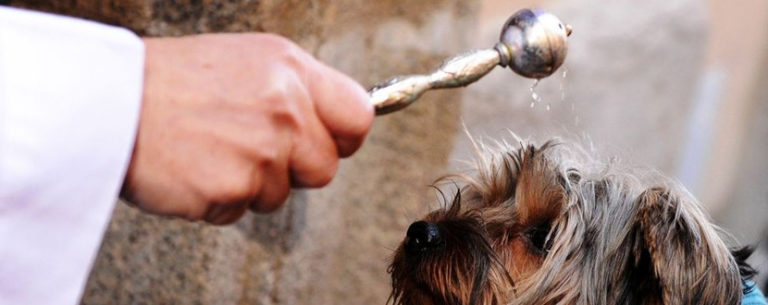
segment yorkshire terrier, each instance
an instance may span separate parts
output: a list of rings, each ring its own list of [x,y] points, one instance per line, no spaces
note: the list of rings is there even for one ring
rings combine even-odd
[[[751,251],[747,248],[731,251],[698,202],[680,186],[656,174],[640,174],[592,161],[575,146],[550,142],[538,147],[522,143],[516,150],[507,145],[491,150],[482,148],[475,175],[450,176],[448,180],[458,183],[454,200],[444,200],[444,206],[410,225],[404,240],[395,252],[389,270],[393,287],[390,302],[396,305],[633,304],[721,304],[736,305],[750,288],[744,285],[754,272],[744,261]]]

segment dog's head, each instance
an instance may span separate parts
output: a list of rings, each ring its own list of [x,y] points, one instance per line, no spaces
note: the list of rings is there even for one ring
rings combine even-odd
[[[452,202],[411,225],[404,240],[395,253],[390,268],[393,287],[391,299],[397,305],[588,304],[739,304],[742,290],[738,264],[697,202],[683,190],[670,183],[657,180],[657,185],[644,183],[642,177],[596,165],[563,146],[549,143],[541,147],[525,146],[514,150],[504,149],[488,154],[478,162],[477,173],[472,177],[459,177],[463,185]]]

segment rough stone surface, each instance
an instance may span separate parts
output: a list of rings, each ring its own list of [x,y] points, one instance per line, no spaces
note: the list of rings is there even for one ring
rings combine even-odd
[[[433,201],[432,191],[428,186],[437,176],[444,174],[459,126],[460,95],[450,91],[426,95],[422,101],[398,114],[376,119],[370,136],[361,151],[352,158],[342,162],[338,175],[330,186],[321,190],[295,191],[286,207],[272,215],[249,215],[234,226],[217,227],[144,215],[124,204],[118,204],[89,280],[82,304],[385,304],[389,293],[388,258],[403,236],[408,223],[426,211],[426,203]],[[348,0],[176,1],[134,1],[55,0],[51,1],[11,1],[16,5],[73,15],[127,27],[143,35],[164,36],[227,31],[267,31],[287,36],[328,64],[347,73],[367,86],[396,75],[430,70],[446,57],[466,49],[470,33],[460,30],[473,23],[474,5],[472,1],[454,0],[422,0],[409,2]]]

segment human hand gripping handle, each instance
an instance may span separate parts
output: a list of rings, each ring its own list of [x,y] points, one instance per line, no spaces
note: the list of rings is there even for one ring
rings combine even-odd
[[[317,187],[328,184],[335,173],[339,158],[351,155],[361,144],[371,125],[375,107],[378,115],[401,109],[416,100],[425,90],[466,86],[482,77],[497,65],[508,67],[524,77],[540,78],[552,75],[563,62],[567,53],[567,39],[572,30],[552,14],[539,10],[523,9],[512,15],[502,29],[499,42],[492,49],[478,50],[454,57],[429,74],[398,77],[376,86],[368,94],[353,80],[321,63],[286,39],[271,34],[219,34],[172,38],[145,39],[147,49],[144,96],[138,135],[133,156],[121,195],[149,212],[217,223],[230,223],[242,216],[248,208],[263,212],[275,210],[285,201],[292,186]]]
[[[328,184],[335,174],[339,159],[351,155],[360,147],[371,125],[374,113],[367,94],[355,81],[318,61],[288,40],[271,34],[214,34],[177,38],[145,38],[146,51],[145,84],[139,129],[133,155],[121,195],[147,212],[221,224],[235,222],[249,209],[260,212],[267,212],[279,208],[288,196],[291,187],[318,187]]]

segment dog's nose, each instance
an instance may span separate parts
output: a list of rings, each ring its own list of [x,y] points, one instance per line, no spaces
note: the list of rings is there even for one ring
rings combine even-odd
[[[405,250],[410,255],[417,255],[429,250],[439,247],[443,241],[439,229],[436,224],[424,221],[417,221],[410,225],[407,231],[405,243]]]

